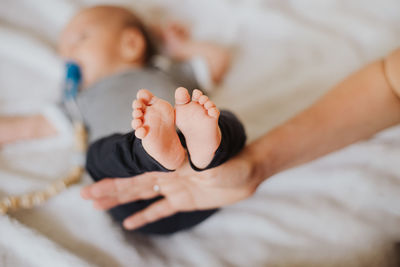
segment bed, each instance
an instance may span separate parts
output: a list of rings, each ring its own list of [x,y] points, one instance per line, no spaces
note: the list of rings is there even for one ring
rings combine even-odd
[[[398,266],[400,233],[400,127],[393,127],[373,137],[313,162],[277,175],[267,180],[251,198],[226,208],[194,229],[167,237],[149,237],[125,233],[103,212],[94,210],[89,202],[79,198],[79,190],[91,181],[86,174],[81,183],[72,187],[40,207],[0,216],[0,266],[275,266]],[[83,6],[104,3],[122,4],[132,8],[149,20],[157,18],[161,22],[171,18],[189,23],[196,38],[218,42],[230,46],[234,55],[233,65],[222,86],[214,91],[211,96],[219,107],[232,109],[245,124],[250,142],[309,105],[338,82],[361,66],[388,53],[400,45],[400,2],[396,0],[369,1],[361,0],[294,1],[280,0],[170,0],[100,1],[3,0],[0,4],[0,114],[31,114],[54,104],[60,96],[62,62],[57,56],[56,43],[59,32],[73,13]],[[72,137],[67,128],[65,133],[55,138],[6,146],[0,149],[0,196],[19,194],[40,188],[57,178],[67,174],[74,163],[72,149]]]

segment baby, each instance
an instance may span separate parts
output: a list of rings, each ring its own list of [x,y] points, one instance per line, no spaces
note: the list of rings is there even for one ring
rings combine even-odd
[[[229,56],[223,48],[207,43],[192,42],[184,30],[174,25],[161,34],[168,52],[180,62],[164,62],[162,69],[150,65],[156,53],[149,35],[141,21],[129,10],[113,6],[97,6],[82,10],[69,23],[61,34],[59,50],[63,58],[74,61],[79,65],[83,79],[83,90],[77,95],[77,103],[89,132],[91,146],[88,151],[86,167],[92,178],[96,181],[110,177],[129,177],[152,171],[172,171],[182,165],[187,154],[192,168],[199,171],[220,165],[241,150],[245,142],[244,128],[232,113],[218,110],[212,101],[199,90],[194,90],[191,95],[183,86],[191,88],[200,88],[220,81],[228,66]],[[180,213],[138,229],[142,233],[164,234],[171,233],[194,226],[213,214],[215,210]],[[119,206],[110,210],[111,216],[119,222],[154,202],[158,198],[145,201],[138,201]],[[151,88],[153,93],[147,90],[138,88]],[[175,108],[170,104],[175,102]]]
[[[139,88],[151,88],[154,94],[173,103],[173,92],[178,86],[182,85],[188,88],[197,88],[208,89],[215,83],[220,81],[228,66],[229,60],[229,53],[224,49],[216,45],[192,41],[181,27],[175,24],[168,27],[160,34],[163,38],[166,49],[172,57],[180,62],[161,62],[162,68],[152,66],[152,61],[155,57],[156,50],[148,33],[138,17],[128,10],[120,7],[110,6],[96,6],[82,10],[77,14],[63,30],[59,43],[59,50],[62,57],[66,59],[75,61],[80,67],[82,73],[84,90],[80,93],[77,102],[90,128],[90,139],[94,140],[114,132],[128,132],[130,127],[131,102]]]

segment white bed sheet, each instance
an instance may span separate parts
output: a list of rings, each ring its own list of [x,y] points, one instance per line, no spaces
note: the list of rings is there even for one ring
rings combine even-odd
[[[0,266],[288,266],[396,266],[393,244],[400,239],[400,127],[395,127],[377,136],[307,165],[277,175],[264,183],[252,198],[226,208],[193,230],[166,237],[125,236],[105,213],[92,209],[90,203],[79,198],[79,190],[89,179],[58,196],[42,207],[0,217]],[[233,47],[235,58],[229,75],[222,86],[212,97],[220,107],[229,108],[238,114],[245,124],[250,141],[310,104],[348,74],[370,61],[383,56],[400,45],[400,4],[399,0],[367,1],[359,0],[295,1],[273,0],[203,0],[71,1],[2,0],[0,5],[0,110],[2,114],[31,113],[55,102],[60,95],[61,63],[56,54],[55,45],[59,31],[74,12],[84,5],[99,3],[122,3],[134,8],[147,17],[164,14],[163,18],[175,18],[191,23],[195,37],[222,42]],[[71,144],[64,137],[32,143],[23,143],[3,148],[0,152],[0,195],[21,193],[41,186],[50,180],[65,174],[71,166]]]

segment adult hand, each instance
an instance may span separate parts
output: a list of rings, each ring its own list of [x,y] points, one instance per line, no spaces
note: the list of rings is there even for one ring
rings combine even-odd
[[[252,179],[254,169],[250,160],[243,151],[239,156],[216,168],[201,172],[196,172],[191,169],[189,164],[185,164],[179,169],[173,172],[164,173],[160,172],[151,172],[129,178],[124,178],[104,179],[96,183],[83,188],[81,192],[82,197],[88,200],[93,200],[95,208],[103,210],[109,209],[115,206],[142,199],[150,199],[162,194],[164,198],[154,203],[145,209],[132,215],[126,219],[123,224],[126,229],[134,229],[181,211],[189,211],[216,208],[234,203],[251,196],[255,191],[260,181]],[[158,192],[154,190],[154,185],[158,185],[160,189]]]

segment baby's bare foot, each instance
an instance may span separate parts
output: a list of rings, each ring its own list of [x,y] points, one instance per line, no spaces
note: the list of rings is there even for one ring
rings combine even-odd
[[[221,141],[221,133],[218,125],[219,111],[211,101],[199,90],[194,90],[192,96],[192,102],[188,92],[185,88],[179,87],[175,93],[175,98],[176,124],[185,137],[192,163],[198,168],[205,168],[211,161]]]
[[[142,144],[146,152],[166,168],[172,170],[178,168],[182,163],[185,157],[185,152],[178,137],[175,126],[175,116],[173,107],[166,101],[155,97],[150,91],[143,89],[137,93],[137,99],[132,103],[133,110],[132,114],[133,118],[132,123],[132,127],[135,131],[136,137],[142,139]]]

